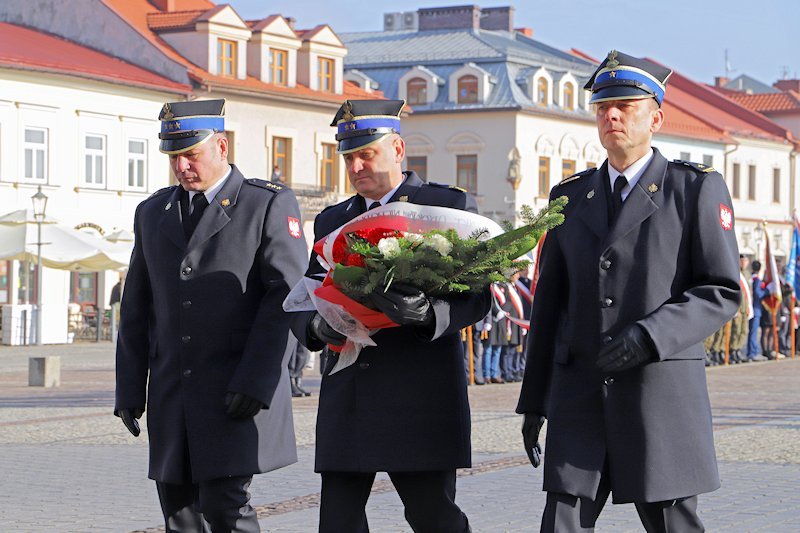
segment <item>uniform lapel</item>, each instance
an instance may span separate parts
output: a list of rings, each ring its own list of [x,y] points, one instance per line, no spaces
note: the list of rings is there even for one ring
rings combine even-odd
[[[181,185],[175,187],[166,204],[159,223],[160,231],[164,233],[176,246],[182,250],[186,248],[187,242],[182,225],[180,201],[182,190]]]
[[[189,242],[190,247],[198,246],[209,239],[227,225],[231,220],[228,212],[235,208],[244,178],[235,166],[231,165],[232,169],[230,175],[216,195],[214,199],[208,206],[202,216]]]
[[[409,171],[404,181],[390,198],[388,202],[404,201],[411,202],[414,196],[419,190],[423,182],[416,174],[414,171]]]
[[[606,244],[610,244],[625,235],[638,226],[657,210],[663,197],[663,187],[667,166],[667,160],[655,149],[654,155],[644,172],[628,196],[608,236]]]
[[[589,179],[591,184],[581,198],[574,199],[582,204],[575,210],[581,219],[596,236],[601,240],[605,238],[608,232],[608,209],[605,192],[605,181],[609,180],[607,167],[608,163],[607,160],[599,170],[593,173]]]

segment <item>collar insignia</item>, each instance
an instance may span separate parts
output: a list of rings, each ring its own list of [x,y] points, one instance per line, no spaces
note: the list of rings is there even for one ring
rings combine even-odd
[[[595,193],[595,191],[594,190],[591,190],[587,193],[586,197],[587,199],[591,199],[594,197]]]
[[[171,202],[169,202],[165,205],[164,210],[167,211],[171,208]]]
[[[654,193],[658,191],[659,189],[659,188],[656,184],[652,184],[648,186],[648,190],[650,193]]]

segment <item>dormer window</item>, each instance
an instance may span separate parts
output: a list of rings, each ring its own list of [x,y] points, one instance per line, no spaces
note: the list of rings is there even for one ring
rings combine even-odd
[[[325,92],[334,92],[334,60],[329,58],[318,57],[318,86],[320,91]]]
[[[572,83],[568,82],[564,84],[563,93],[563,107],[566,109],[571,110],[575,109],[575,87]]]
[[[279,49],[271,48],[270,51],[271,73],[271,80],[273,84],[285,87],[288,85],[288,51]]]
[[[217,57],[218,59],[217,68],[219,75],[227,77],[236,77],[237,71],[237,43],[234,41],[223,39],[217,39]]]
[[[458,96],[457,103],[478,103],[478,80],[476,76],[472,75],[466,75],[458,78]]]
[[[427,81],[419,77],[415,77],[407,82],[407,100],[410,105],[424,105],[428,103],[427,88]]]
[[[539,106],[546,106],[548,101],[549,83],[547,79],[543,77],[540,77],[537,82],[536,87],[536,101]]]

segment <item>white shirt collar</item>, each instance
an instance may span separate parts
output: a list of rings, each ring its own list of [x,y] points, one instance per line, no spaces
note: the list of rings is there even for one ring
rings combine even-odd
[[[221,189],[227,179],[228,179],[232,172],[232,167],[228,164],[228,172],[220,179],[204,192],[209,205],[212,203],[217,194]],[[194,195],[199,193],[196,191],[189,191],[189,199],[190,205]]]
[[[400,187],[405,181],[405,176],[403,180],[379,200],[381,206],[385,205],[392,196]],[[367,208],[376,201],[365,197],[365,200]]]
[[[648,164],[655,154],[651,148],[644,156],[625,169],[621,172],[613,167],[609,162],[608,167],[608,171],[611,188],[613,191],[615,180],[621,174],[623,173],[628,183],[622,190],[621,195],[623,201],[625,200],[644,172]]]

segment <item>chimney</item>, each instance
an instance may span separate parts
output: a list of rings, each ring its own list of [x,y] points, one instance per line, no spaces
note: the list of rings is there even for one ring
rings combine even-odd
[[[285,19],[288,25],[293,31],[295,30],[296,20],[295,18],[291,17],[285,17]]]
[[[783,79],[774,83],[773,87],[782,91],[791,91],[800,92],[800,79]]]
[[[166,12],[172,12],[176,11],[176,0],[150,0],[150,3],[160,10]]]
[[[722,88],[730,81],[729,78],[722,76],[718,76],[714,78],[714,86],[718,88]]]
[[[481,8],[475,5],[468,5],[464,6],[458,6],[431,8],[420,8],[418,12],[419,26],[418,24],[419,31],[445,30],[448,29],[479,29],[481,26]]]
[[[532,28],[526,27],[522,27],[520,28],[516,28],[515,31],[527,37],[532,39],[534,34]]]
[[[513,23],[514,7],[510,6],[501,7],[483,8],[481,11],[480,28],[484,30],[497,30],[511,32],[513,31]]]

